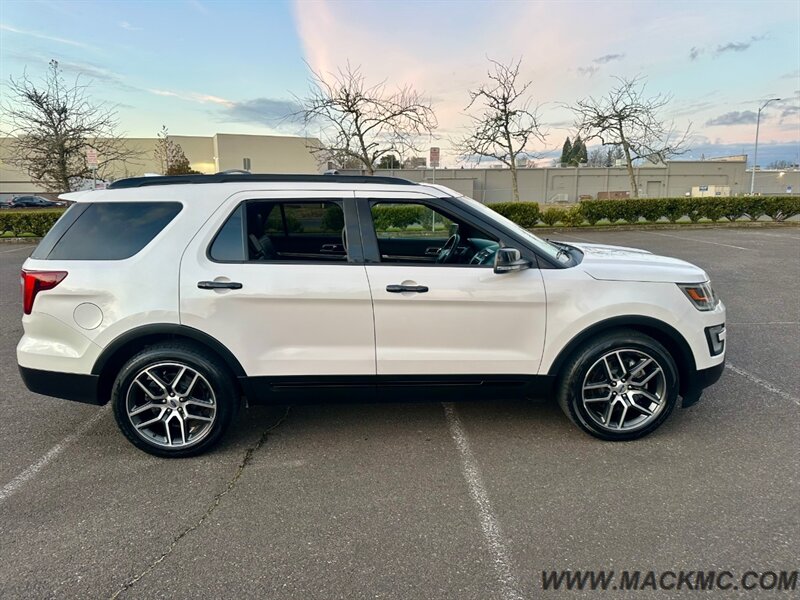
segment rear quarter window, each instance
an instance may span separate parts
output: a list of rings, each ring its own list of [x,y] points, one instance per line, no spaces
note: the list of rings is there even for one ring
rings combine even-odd
[[[139,252],[163,230],[181,210],[182,204],[175,202],[120,202],[108,203],[98,202],[71,206],[43,239],[32,255],[36,259],[65,260],[120,260],[128,258]]]

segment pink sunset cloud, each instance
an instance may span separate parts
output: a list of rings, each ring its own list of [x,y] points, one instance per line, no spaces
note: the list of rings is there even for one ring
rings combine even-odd
[[[440,126],[437,143],[447,154],[448,140],[469,122],[463,113],[468,100],[467,90],[483,82],[487,67],[486,56],[503,61],[523,57],[522,76],[534,82],[530,90],[551,135],[533,150],[544,151],[560,147],[571,128],[572,114],[561,106],[584,96],[604,93],[614,82],[611,75],[646,75],[651,92],[673,93],[676,107],[719,87],[700,110],[673,111],[677,127],[685,128],[691,120],[695,132],[730,143],[753,139],[753,127],[742,125],[706,128],[705,123],[730,110],[751,110],[752,89],[742,95],[734,85],[727,89],[703,78],[697,70],[730,68],[732,81],[741,75],[722,58],[714,58],[714,49],[725,45],[715,41],[732,38],[730,23],[726,29],[709,25],[703,11],[677,11],[647,3],[570,3],[538,2],[440,3],[436,5],[392,5],[305,0],[294,2],[295,19],[307,62],[313,69],[327,73],[348,62],[359,66],[371,81],[387,80],[390,85],[411,84],[432,98]],[[798,139],[798,131],[775,117],[762,121],[762,139],[778,142]],[[700,52],[693,62],[690,57],[691,42],[686,33],[705,26],[704,39],[710,50],[707,57]]]

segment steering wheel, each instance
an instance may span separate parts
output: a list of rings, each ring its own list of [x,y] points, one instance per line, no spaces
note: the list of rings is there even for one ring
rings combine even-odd
[[[436,263],[442,264],[450,262],[455,257],[455,250],[458,246],[461,240],[460,234],[454,232],[440,249],[436,257]]]

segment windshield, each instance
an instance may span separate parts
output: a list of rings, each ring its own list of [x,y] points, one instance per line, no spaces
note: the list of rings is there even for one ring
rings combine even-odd
[[[464,196],[459,199],[483,214],[501,223],[521,236],[531,243],[549,257],[562,263],[567,263],[571,261],[571,257],[562,251],[558,246],[540,238],[489,207],[469,197]]]

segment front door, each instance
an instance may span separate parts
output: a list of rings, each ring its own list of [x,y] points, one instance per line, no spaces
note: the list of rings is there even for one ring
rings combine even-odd
[[[494,253],[505,241],[457,206],[457,200],[402,198],[384,193],[366,193],[358,200],[368,275],[374,308],[377,369],[378,375],[537,375],[544,344],[546,308],[543,280],[537,267],[502,275],[493,272]]]
[[[239,194],[226,201],[188,246],[181,264],[180,316],[182,324],[199,329],[217,339],[234,354],[249,377],[316,377],[375,374],[374,330],[370,290],[360,252],[360,242],[353,199],[306,192],[265,192],[257,194]]]

